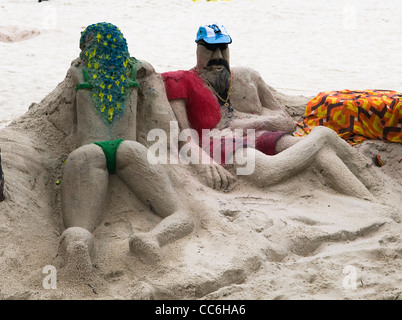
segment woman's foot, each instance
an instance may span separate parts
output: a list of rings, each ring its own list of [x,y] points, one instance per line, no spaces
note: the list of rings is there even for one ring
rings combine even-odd
[[[155,264],[161,260],[160,255],[161,253],[159,244],[156,238],[151,235],[152,234],[146,233],[137,233],[132,235],[129,241],[130,252],[141,260],[145,263],[150,263]]]
[[[62,269],[63,274],[70,279],[75,280],[79,280],[88,279],[92,274],[93,269],[92,262],[94,251],[94,242],[93,235],[86,229],[79,227],[72,227],[65,230],[62,235],[60,243],[64,261],[64,265]]]

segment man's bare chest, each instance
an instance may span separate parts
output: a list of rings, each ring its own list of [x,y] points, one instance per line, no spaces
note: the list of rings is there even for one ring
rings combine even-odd
[[[230,102],[233,109],[239,112],[249,114],[253,114],[260,115],[262,111],[262,105],[260,101],[257,88],[254,84],[245,82],[234,81],[230,98]]]

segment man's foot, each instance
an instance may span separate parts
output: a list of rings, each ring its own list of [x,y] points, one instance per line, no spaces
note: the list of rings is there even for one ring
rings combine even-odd
[[[92,258],[94,251],[94,244],[93,235],[86,229],[79,227],[72,227],[65,230],[62,235],[60,243],[64,261],[64,265],[62,269],[64,275],[72,280],[82,280],[90,278],[93,270],[92,263]]]
[[[137,233],[130,237],[129,244],[130,252],[141,260],[145,263],[149,263],[154,264],[161,260],[160,255],[161,254],[160,247],[158,243],[156,238],[151,236],[150,234],[144,233]]]

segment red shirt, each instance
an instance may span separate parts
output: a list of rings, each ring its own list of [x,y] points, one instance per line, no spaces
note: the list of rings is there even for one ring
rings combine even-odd
[[[214,129],[221,119],[221,115],[220,106],[218,100],[195,70],[192,69],[187,71],[184,70],[162,73],[162,77],[164,81],[168,100],[185,99],[186,103],[187,116],[190,123],[191,128],[195,129],[199,135],[200,140],[202,136],[202,129]]]
[[[195,129],[199,136],[199,142],[201,146],[202,139],[202,129],[207,129],[211,130],[215,128],[221,119],[221,115],[220,106],[217,98],[208,87],[196,71],[193,69],[187,71],[183,70],[161,73],[164,82],[168,100],[185,99],[187,115],[191,128]],[[231,150],[235,151],[240,146],[244,147],[249,146],[254,147],[258,150],[268,155],[272,155],[276,154],[275,146],[277,141],[286,132],[279,131],[275,132],[266,132],[259,137],[254,146],[245,139]],[[225,143],[232,143],[222,138],[222,153],[221,160],[224,161],[225,157]],[[213,148],[211,139],[211,147],[210,151],[211,157]]]

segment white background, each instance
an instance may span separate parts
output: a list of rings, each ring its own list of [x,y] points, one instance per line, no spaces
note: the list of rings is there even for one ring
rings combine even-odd
[[[26,112],[31,102],[39,102],[63,80],[72,60],[78,57],[80,32],[93,23],[106,21],[117,25],[126,37],[131,55],[151,63],[158,72],[192,68],[195,64],[195,36],[199,25],[219,22],[225,25],[233,40],[231,47],[231,66],[250,66],[258,70],[267,83],[282,92],[293,94],[313,95],[325,90],[356,89],[389,89],[402,91],[402,2],[395,0],[347,0],[269,0],[237,0],[212,2],[185,0],[100,0],[96,1],[86,0],[73,1],[53,0],[39,3],[35,0],[0,0],[0,32],[8,34],[14,26],[26,31],[39,30],[39,35],[24,41],[10,43],[0,42],[0,127],[4,127],[13,119]]]

